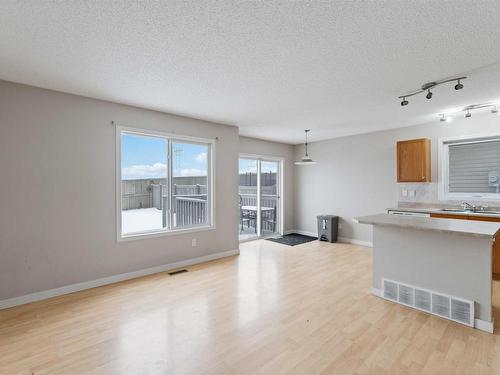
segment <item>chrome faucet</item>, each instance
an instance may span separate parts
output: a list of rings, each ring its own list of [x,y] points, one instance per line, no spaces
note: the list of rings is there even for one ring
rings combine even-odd
[[[476,210],[476,206],[473,205],[467,202],[462,202],[462,204],[461,205],[464,210],[469,211],[474,211]]]

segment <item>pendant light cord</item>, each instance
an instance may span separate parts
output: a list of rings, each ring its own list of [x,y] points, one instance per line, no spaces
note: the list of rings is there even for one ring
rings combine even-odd
[[[305,157],[308,157],[308,135],[307,137],[309,130],[305,130]]]

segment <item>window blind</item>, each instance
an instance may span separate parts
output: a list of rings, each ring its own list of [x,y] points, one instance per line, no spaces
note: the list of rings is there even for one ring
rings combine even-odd
[[[487,141],[464,144],[449,144],[449,193],[496,193],[496,188],[488,185],[488,173],[492,171],[500,171],[500,140]]]

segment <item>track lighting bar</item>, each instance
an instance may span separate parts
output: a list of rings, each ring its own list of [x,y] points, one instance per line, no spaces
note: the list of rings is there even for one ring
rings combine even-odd
[[[457,90],[461,90],[465,86],[460,82],[468,77],[463,76],[461,77],[453,78],[437,81],[429,82],[422,85],[420,89],[400,96],[397,98],[402,99],[401,106],[407,106],[409,103],[407,98],[427,91],[426,98],[430,100],[433,96],[433,92],[430,90],[442,84],[455,81],[457,82],[453,89]]]
[[[442,122],[446,122],[448,123],[452,121],[453,120],[451,116],[449,115],[441,114],[440,121]]]
[[[486,108],[491,108],[491,112],[492,114],[496,114],[500,113],[498,108],[500,104],[496,103],[482,103],[480,104],[475,104],[469,105],[461,109],[460,111],[452,113],[445,114],[443,113],[439,114],[440,120],[442,122],[451,122],[452,120],[452,114],[460,113],[461,112],[465,112],[464,118],[471,118],[472,116],[471,110],[472,111],[473,111]]]

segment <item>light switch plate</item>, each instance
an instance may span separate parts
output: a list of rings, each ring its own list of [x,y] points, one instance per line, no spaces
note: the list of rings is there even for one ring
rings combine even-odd
[[[191,241],[192,247],[196,247],[197,245],[197,239],[192,239],[192,243]]]
[[[411,197],[415,197],[416,195],[416,190],[409,190],[409,196]]]
[[[407,197],[408,195],[408,190],[406,189],[402,189],[402,195],[403,197]]]

